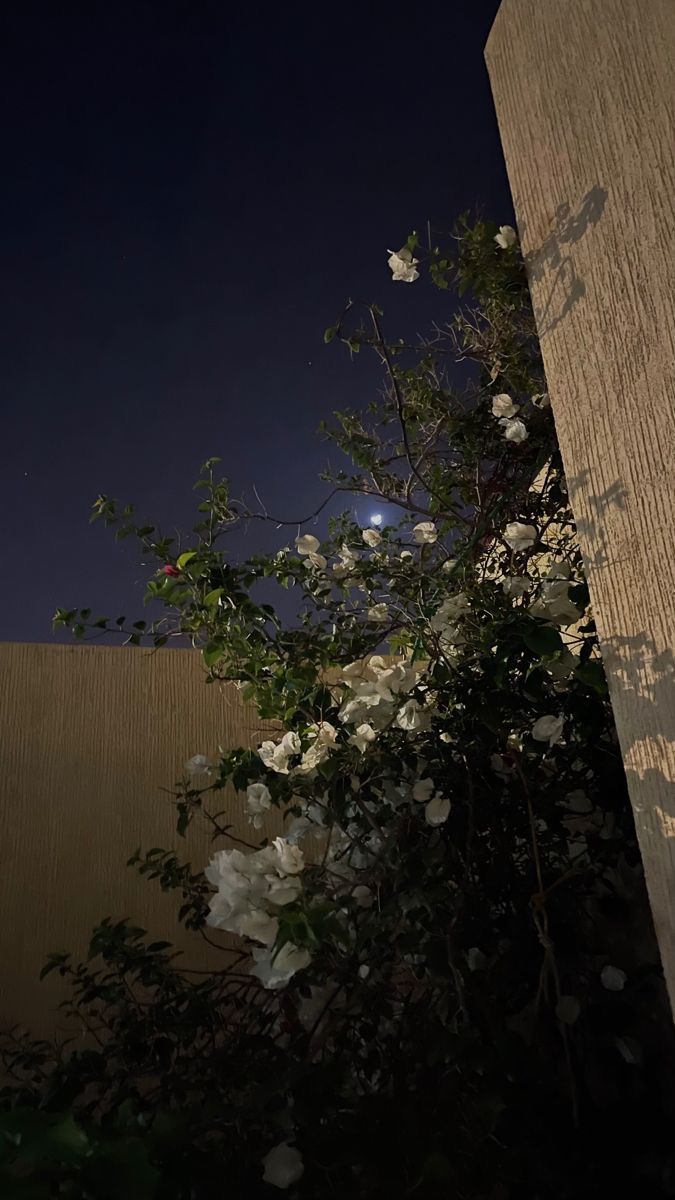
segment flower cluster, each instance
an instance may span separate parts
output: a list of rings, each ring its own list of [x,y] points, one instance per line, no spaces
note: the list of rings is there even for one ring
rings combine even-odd
[[[276,838],[273,844],[247,855],[236,849],[217,851],[203,873],[216,891],[209,904],[207,923],[213,927],[228,931],[262,944],[264,949],[253,949],[255,965],[251,973],[259,978],[266,988],[278,988],[287,983],[294,973],[308,965],[311,957],[307,951],[288,942],[276,951],[274,947],[279,931],[279,911],[296,901],[302,890],[300,876],[305,864],[302,850],[285,839]]]

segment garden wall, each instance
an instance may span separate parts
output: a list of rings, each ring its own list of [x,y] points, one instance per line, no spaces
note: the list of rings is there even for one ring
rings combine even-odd
[[[551,399],[586,567],[635,814],[657,933],[672,1002],[675,996],[675,282],[672,249],[675,220],[675,4],[670,0],[503,0],[485,50],[522,246],[526,259]]]
[[[53,974],[40,985],[36,978],[48,952],[62,949],[85,950],[92,926],[105,916],[129,917],[159,938],[168,938],[186,948],[185,965],[200,967],[216,955],[196,936],[176,927],[177,900],[124,864],[137,846],[181,846],[181,853],[201,868],[210,854],[208,837],[199,821],[184,843],[175,833],[175,810],[161,787],[171,788],[189,756],[252,743],[260,726],[255,713],[232,686],[206,685],[199,655],[186,649],[154,653],[131,648],[81,646],[2,644],[0,648],[0,914],[0,1026],[19,1021],[40,1034],[64,1027],[53,1008],[64,993],[61,981]],[[231,799],[235,832],[247,836],[241,803]]]

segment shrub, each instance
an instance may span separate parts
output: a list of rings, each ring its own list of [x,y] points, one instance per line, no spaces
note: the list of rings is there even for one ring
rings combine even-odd
[[[456,1197],[466,1200],[556,1200],[613,1194],[622,1183],[651,1196],[675,1195],[669,1089],[671,1027],[605,676],[546,385],[522,258],[513,231],[464,216],[445,251],[412,238],[389,259],[395,281],[415,283],[421,266],[441,289],[470,297],[419,346],[386,339],[378,306],[350,304],[325,336],[354,354],[370,348],[384,367],[384,390],[365,412],[343,411],[325,433],[354,465],[325,476],[334,494],[362,494],[382,510],[383,524],[360,529],[348,511],[322,525],[313,513],[289,548],[236,563],[227,551],[227,535],[240,520],[279,520],[234,498],[210,459],[199,478],[199,519],[185,545],[137,523],[132,508],[99,496],[93,517],[139,540],[145,561],[155,561],[147,598],[161,609],[152,622],[93,620],[89,610],[58,610],[55,621],[80,636],[117,628],[127,643],[159,646],[187,640],[202,654],[208,682],[233,681],[274,730],[256,751],[235,748],[213,761],[197,753],[174,790],[178,832],[203,819],[217,838],[215,856],[196,870],[168,850],[136,851],[135,868],[180,895],[180,919],[199,936],[237,935],[221,970],[198,976],[182,971],[169,946],[124,923],[99,925],[84,965],[55,954],[47,965],[72,981],[71,1007],[91,1031],[90,1046],[70,1053],[6,1035],[2,1167],[6,1195],[196,1198],[272,1195],[276,1186],[304,1198]],[[252,844],[240,846],[226,822],[221,793],[233,785],[250,817]],[[298,594],[297,619],[284,623],[266,598],[279,585]],[[284,814],[285,837],[267,842],[264,821],[272,807]],[[468,384],[453,386],[448,369],[462,359],[473,363]]]

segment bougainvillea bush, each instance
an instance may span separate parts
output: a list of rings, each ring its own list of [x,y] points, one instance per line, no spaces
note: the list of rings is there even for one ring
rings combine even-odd
[[[239,521],[278,519],[233,498],[213,459],[199,478],[199,520],[189,537],[173,541],[102,495],[93,516],[140,542],[155,620],[116,623],[83,610],[59,610],[55,621],[81,637],[113,629],[132,645],[194,644],[210,683],[233,681],[270,730],[259,746],[208,757],[199,746],[174,790],[178,831],[204,820],[215,837],[210,862],[186,864],[174,850],[139,849],[131,861],[156,886],[175,890],[181,922],[222,947],[222,964],[209,973],[187,973],[171,947],[126,923],[102,922],[83,965],[55,953],[47,964],[73,985],[68,1007],[90,1033],[85,1046],[55,1048],[6,1032],[0,1173],[7,1196],[210,1198],[292,1195],[309,1200],[446,1197],[461,1200],[562,1200],[581,1197],[675,1195],[671,1027],[609,698],[515,230],[464,216],[444,249],[412,238],[388,258],[393,282],[413,285],[428,271],[444,302],[430,338],[413,346],[387,336],[379,307],[351,303],[324,337],[354,354],[373,351],[383,367],[383,391],[366,412],[341,412],[326,433],[354,465],[326,476],[327,496],[365,494],[384,515],[383,524],[360,528],[350,513],[324,521],[323,509],[286,533],[289,544],[276,554],[233,561],[227,535]],[[297,595],[296,619],[283,623],[268,599],[280,585]],[[249,816],[250,836],[239,840],[226,822],[234,804]],[[474,364],[460,391],[450,381],[455,362]],[[283,837],[265,837],[272,809],[283,822]]]

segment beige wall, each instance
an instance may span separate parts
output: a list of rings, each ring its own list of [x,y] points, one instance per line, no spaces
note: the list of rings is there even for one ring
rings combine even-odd
[[[675,303],[673,240],[675,224],[675,2],[665,0],[503,0],[485,50],[521,240],[530,279],[552,405],[580,536],[630,787],[655,922],[672,1002],[675,998]]]
[[[180,900],[161,892],[158,884],[142,878],[124,863],[137,846],[176,846],[199,868],[211,852],[203,826],[196,823],[186,842],[176,836],[174,807],[160,789],[174,785],[186,760],[196,752],[217,753],[218,746],[250,745],[259,727],[254,710],[242,704],[236,688],[205,685],[198,652],[168,649],[155,654],[132,648],[3,644],[0,653],[0,1024],[19,1021],[41,1034],[63,1026],[53,1007],[64,993],[57,975],[38,984],[38,973],[49,950],[84,951],[92,926],[105,916],[130,917],[159,938],[168,938],[186,948],[185,965],[202,966],[209,952],[199,937],[176,927],[175,913]],[[244,837],[248,828],[236,799],[231,796],[232,819]]]

